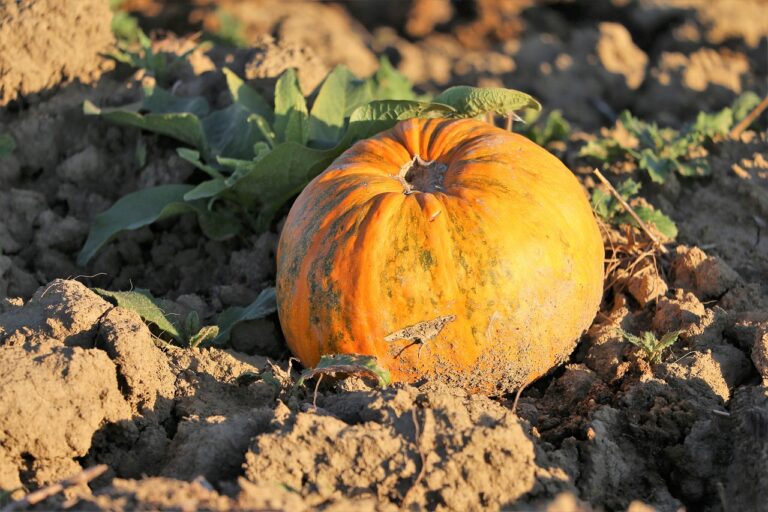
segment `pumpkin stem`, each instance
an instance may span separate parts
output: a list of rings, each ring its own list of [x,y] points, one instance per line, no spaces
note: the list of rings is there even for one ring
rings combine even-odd
[[[442,185],[447,165],[436,161],[427,161],[423,159],[417,154],[412,159],[404,164],[400,169],[399,173],[394,177],[402,184],[405,195],[409,195],[416,191],[427,192],[442,190]]]

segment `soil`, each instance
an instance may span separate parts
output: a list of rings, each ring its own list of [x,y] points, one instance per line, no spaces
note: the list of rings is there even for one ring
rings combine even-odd
[[[430,381],[381,389],[359,378],[323,383],[318,390],[292,387],[298,375],[274,316],[238,325],[227,348],[190,349],[173,346],[155,337],[136,314],[113,305],[88,288],[147,288],[182,314],[194,310],[208,324],[226,307],[246,305],[275,280],[274,256],[281,221],[265,233],[222,242],[207,240],[189,215],[118,236],[83,269],[75,261],[93,217],[130,191],[195,176],[168,140],[82,115],[83,100],[109,106],[132,102],[149,79],[101,58],[112,42],[105,2],[85,1],[63,11],[55,1],[0,1],[0,132],[12,135],[17,148],[0,165],[0,504],[100,463],[110,471],[87,485],[74,486],[35,507],[83,510],[231,509],[424,510],[763,510],[766,496],[768,413],[768,137],[764,123],[737,138],[718,140],[706,155],[713,173],[707,178],[673,178],[659,187],[624,165],[604,169],[607,175],[642,179],[644,196],[676,221],[680,234],[667,253],[654,252],[631,271],[624,267],[608,275],[602,309],[568,361],[515,396],[482,397]],[[397,12],[388,2],[303,3],[232,0],[219,5],[239,19],[247,48],[199,50],[161,83],[183,94],[203,94],[217,107],[228,102],[221,68],[226,65],[265,92],[286,67],[297,66],[303,89],[310,93],[333,65],[344,63],[360,76],[373,72],[378,54],[386,54],[423,92],[453,84],[502,85],[532,92],[548,109],[560,109],[573,128],[569,140],[549,145],[591,189],[590,164],[577,156],[579,147],[627,107],[641,117],[675,127],[694,120],[698,112],[726,107],[742,91],[768,92],[766,1],[709,2],[704,0],[535,2],[404,2]],[[127,1],[146,27],[173,27],[181,37],[157,35],[157,49],[183,52],[185,31],[216,27],[221,18],[210,2]],[[651,365],[621,332],[680,332],[680,340]],[[606,246],[624,239],[624,231],[605,227]]]
[[[62,84],[77,80],[83,83],[89,83],[105,69],[111,67],[110,61],[101,55],[111,49],[114,39],[110,27],[111,13],[107,4],[98,0],[87,0],[68,6],[49,0],[28,0],[21,2],[13,0],[3,0],[0,4],[0,88],[0,108],[13,100],[43,93]]]

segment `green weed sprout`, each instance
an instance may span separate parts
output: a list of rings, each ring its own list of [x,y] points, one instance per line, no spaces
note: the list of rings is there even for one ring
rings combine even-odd
[[[648,331],[644,332],[639,336],[634,335],[621,329],[621,333],[625,340],[641,349],[650,363],[657,363],[661,362],[661,358],[663,351],[671,346],[677,341],[679,336],[682,331],[679,330],[666,333],[659,339],[652,332]]]

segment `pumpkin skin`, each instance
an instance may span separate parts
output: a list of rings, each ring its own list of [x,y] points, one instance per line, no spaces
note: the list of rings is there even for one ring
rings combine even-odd
[[[282,230],[277,251],[277,297],[279,318],[289,347],[305,366],[315,366],[322,355],[341,353],[374,355],[391,372],[394,382],[434,378],[464,387],[471,392],[500,393],[525,385],[565,360],[593,319],[602,297],[604,246],[591,208],[579,181],[556,157],[526,138],[477,120],[411,119],[372,138],[356,143],[305,188],[293,205]]]

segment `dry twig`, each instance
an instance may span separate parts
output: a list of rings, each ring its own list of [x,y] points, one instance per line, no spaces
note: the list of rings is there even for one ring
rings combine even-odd
[[[768,96],[766,96],[751,112],[730,131],[729,136],[734,139],[739,137],[744,130],[764,111],[768,108]]]
[[[605,177],[598,169],[594,169],[593,173],[609,191],[627,212],[638,224],[640,228],[651,240],[656,247],[663,253],[667,253],[668,251],[653,233],[640,218],[633,209]]]
[[[519,387],[516,393],[514,401],[512,407],[512,413],[516,415],[516,411],[519,400],[522,393],[526,386],[525,384]]]
[[[9,512],[35,505],[50,497],[62,492],[65,488],[88,483],[107,471],[108,466],[104,464],[100,464],[86,469],[78,474],[51,485],[44,487],[26,495],[24,498],[13,502],[4,507],[1,512]]]

